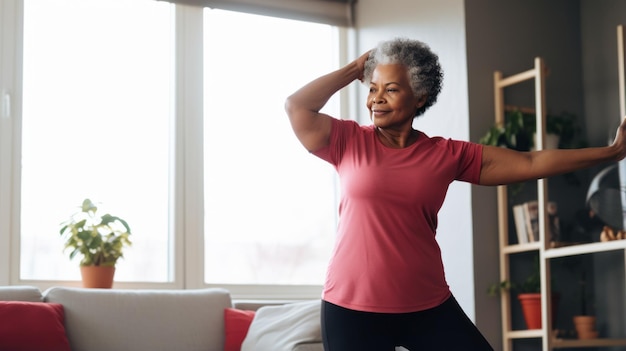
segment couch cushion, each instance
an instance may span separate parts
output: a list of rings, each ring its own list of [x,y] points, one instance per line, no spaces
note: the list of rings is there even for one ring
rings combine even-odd
[[[63,304],[65,311],[66,331],[73,351],[109,351],[113,350],[136,351],[170,351],[174,350],[197,351],[223,351],[224,343],[224,331],[223,310],[232,305],[229,292],[223,289],[171,290],[135,290],[71,288],[55,287],[44,292],[45,301]]]
[[[320,343],[315,343],[299,344],[294,347],[293,351],[324,351],[323,343],[319,342]]]
[[[0,301],[20,301],[41,302],[43,301],[43,297],[40,290],[36,287],[30,286],[2,286],[0,289]]]
[[[59,304],[46,303],[40,302],[16,301],[0,301],[0,351],[70,351],[70,346],[65,332],[63,306]]]
[[[255,314],[255,310],[243,310],[232,308],[226,308],[224,311],[225,339],[225,346],[224,351],[240,351],[242,343],[246,336]]]
[[[282,305],[280,306],[270,306],[262,307],[257,311],[246,337],[242,345],[241,351],[290,351],[295,350],[298,345],[305,344],[321,343],[320,313],[321,305],[321,300],[313,300]],[[315,349],[319,346],[315,344]]]

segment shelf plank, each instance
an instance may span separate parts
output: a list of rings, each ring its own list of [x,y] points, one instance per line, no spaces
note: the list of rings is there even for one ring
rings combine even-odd
[[[508,331],[504,333],[503,337],[509,339],[518,339],[537,338],[541,338],[543,335],[543,330],[541,329],[529,329],[525,330],[516,330]]]
[[[572,348],[595,347],[618,346],[622,346],[626,345],[626,339],[617,339],[600,338],[596,339],[557,339],[553,340],[552,347],[555,348]]]
[[[531,243],[510,245],[503,248],[503,253],[508,254],[526,252],[538,250],[542,247],[540,242],[533,242]]]
[[[572,348],[595,347],[620,346],[626,346],[626,338],[598,338],[594,339],[552,339],[552,348]],[[543,331],[540,329],[531,329],[529,330],[516,330],[505,332],[503,336],[507,339],[520,339],[543,338]]]
[[[500,80],[500,81],[496,83],[498,88],[502,88],[522,82],[527,80],[534,79],[536,76],[536,71],[535,69],[531,69],[524,72],[519,73]]]
[[[599,242],[591,243],[568,246],[556,248],[547,249],[544,254],[546,258],[553,258],[577,255],[600,252],[618,250],[622,250],[626,249],[626,240],[613,240],[615,241]]]

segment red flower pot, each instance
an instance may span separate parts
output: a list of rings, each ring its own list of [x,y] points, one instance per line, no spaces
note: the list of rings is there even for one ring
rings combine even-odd
[[[518,299],[521,303],[523,315],[528,329],[542,329],[541,308],[541,293],[522,293],[518,295]],[[554,323],[559,298],[557,294],[553,294],[551,304],[552,314],[552,322]]]

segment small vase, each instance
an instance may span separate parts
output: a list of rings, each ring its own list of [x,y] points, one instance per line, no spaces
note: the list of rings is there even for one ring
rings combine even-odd
[[[590,316],[583,315],[579,316],[574,316],[573,320],[579,340],[580,339],[596,339],[599,333],[595,330],[596,318],[595,316]]]
[[[80,266],[81,272],[83,287],[88,288],[105,288],[110,289],[113,285],[113,280],[115,272],[115,266]]]
[[[544,150],[545,149],[557,149],[559,148],[560,136],[555,134],[550,133],[550,134],[546,133],[545,138]],[[534,144],[531,150],[534,151],[536,150],[536,145],[538,144],[537,139],[537,137],[536,132],[533,136],[534,140]]]

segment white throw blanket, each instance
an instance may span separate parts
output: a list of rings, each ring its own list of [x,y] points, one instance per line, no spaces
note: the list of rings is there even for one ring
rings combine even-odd
[[[292,351],[296,345],[304,343],[321,343],[321,337],[320,314],[321,306],[321,300],[313,300],[282,305],[261,307],[256,313],[241,347],[241,351]]]

